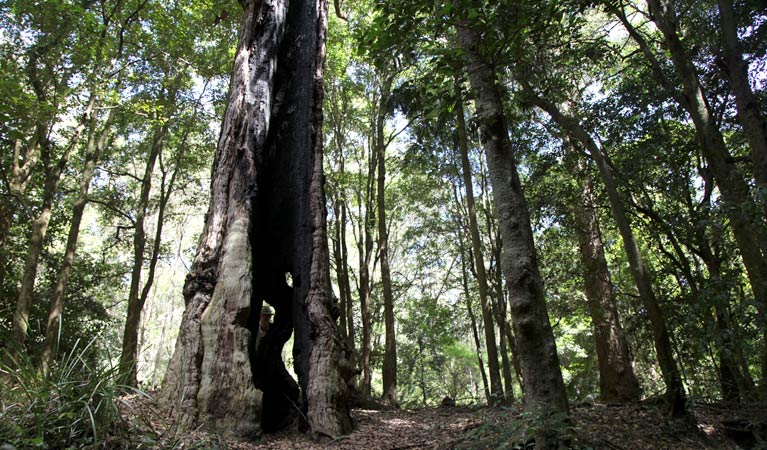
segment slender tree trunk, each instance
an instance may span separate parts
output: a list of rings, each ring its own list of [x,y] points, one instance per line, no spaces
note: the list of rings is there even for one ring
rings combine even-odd
[[[336,197],[332,201],[335,220],[333,222],[333,229],[334,233],[332,251],[333,260],[335,264],[336,274],[336,279],[339,291],[339,308],[341,312],[339,319],[339,329],[342,339],[348,342],[347,326],[346,305],[349,300],[346,296],[346,292],[343,286],[342,277],[343,267],[341,261],[342,256],[341,251],[341,230],[342,226],[340,218],[341,212],[341,202],[336,192]]]
[[[4,200],[0,200],[0,292],[2,292],[6,273],[7,259],[7,239],[9,235],[13,220],[13,215],[9,206]]]
[[[757,192],[756,198],[761,204],[763,216],[767,216],[767,122],[761,110],[758,98],[754,94],[749,83],[747,63],[743,60],[741,46],[737,36],[738,27],[733,4],[730,0],[718,0],[720,22],[726,71],[731,89],[734,95],[738,117],[743,127],[745,135],[751,149],[751,156]],[[761,317],[762,335],[761,375],[762,381],[760,387],[762,397],[767,399],[767,244],[763,239],[761,255],[752,249],[742,256],[746,264],[754,293],[757,298],[758,309]],[[756,227],[763,224],[755,223]],[[748,245],[747,241],[742,245]],[[747,258],[751,261],[746,263]]]
[[[738,38],[738,25],[732,0],[718,0],[719,15],[724,62],[729,83],[735,99],[739,119],[743,127],[745,136],[751,148],[751,155],[754,176],[762,201],[766,203],[767,191],[767,123],[761,111],[758,98],[754,94],[751,88],[748,75],[748,65],[743,59],[742,47]]]
[[[298,405],[313,436],[334,438],[351,431],[346,382],[352,371],[340,348],[340,336],[333,316],[324,204],[321,131],[322,77],[327,6],[325,1],[243,0],[244,15],[224,119],[214,161],[209,211],[195,261],[184,287],[186,307],[176,348],[165,378],[163,397],[177,403],[187,425],[204,422],[225,435],[252,436],[260,434],[260,421],[269,426],[284,425]],[[253,345],[263,299],[275,308],[274,324],[254,349]],[[293,359],[299,383],[292,380],[281,359],[282,346],[294,331]]]
[[[340,244],[342,271],[341,274],[343,287],[346,299],[345,308],[342,313],[346,318],[348,346],[351,353],[350,358],[351,365],[356,367],[357,361],[357,352],[355,347],[356,337],[356,332],[354,320],[353,305],[351,293],[351,284],[349,278],[350,269],[349,268],[348,257],[349,253],[347,248],[346,237],[347,209],[346,201],[342,198],[341,205],[341,213],[340,218],[341,222],[340,239]]]
[[[134,224],[133,251],[133,264],[129,291],[127,317],[123,332],[122,349],[120,359],[122,383],[131,386],[137,386],[138,339],[138,330],[145,299],[141,293],[141,279],[145,258],[146,235],[145,226],[145,219],[148,212],[150,194],[154,169],[156,161],[163,149],[164,143],[169,127],[166,120],[164,124],[155,128],[142,179],[141,190],[136,211],[136,218]],[[171,94],[170,98],[175,98],[175,94]],[[151,285],[151,281],[147,281],[146,285]],[[160,222],[157,229],[161,229]]]
[[[377,196],[378,222],[378,242],[381,266],[381,279],[383,291],[385,336],[384,357],[382,370],[383,386],[383,400],[392,405],[398,405],[397,394],[397,354],[395,330],[395,322],[394,303],[389,262],[389,251],[388,234],[386,220],[385,188],[386,168],[386,144],[384,140],[384,132],[386,112],[392,80],[392,76],[383,76],[377,117],[375,126],[377,161]]]
[[[62,327],[62,317],[65,292],[69,280],[78,242],[80,227],[85,208],[88,202],[88,192],[100,155],[106,144],[106,140],[109,134],[111,125],[111,113],[100,135],[96,138],[96,116],[92,116],[83,170],[80,177],[79,190],[72,209],[72,217],[63,259],[55,287],[48,316],[40,364],[43,373],[47,373],[49,367],[52,362],[57,348]]]
[[[56,164],[52,165],[51,157],[52,143],[46,139],[42,151],[45,168],[42,204],[37,217],[32,223],[22,283],[13,318],[12,335],[15,342],[20,346],[26,346],[29,315],[32,303],[36,278],[38,269],[39,259],[43,251],[44,242],[51,216],[60,180],[73,150],[77,147],[81,133],[89,121],[97,100],[96,94],[91,94],[90,98],[80,121],[75,128],[67,146],[63,151]]]
[[[610,168],[596,143],[583,129],[576,119],[563,114],[557,106],[537,96],[532,96],[534,103],[549,114],[552,118],[572,139],[585,147],[596,164],[607,192],[612,212],[622,238],[633,277],[643,304],[647,310],[652,327],[656,353],[666,387],[666,399],[672,415],[677,416],[685,414],[686,397],[680,374],[673,356],[670,338],[663,314],[651,286],[650,277],[646,269],[622,202],[619,196],[617,185]]]
[[[578,177],[584,179],[580,198],[573,203],[575,223],[575,231],[578,237],[580,253],[584,271],[584,281],[588,307],[592,321],[600,374],[600,398],[606,402],[630,402],[640,400],[640,387],[633,370],[631,357],[621,326],[612,283],[605,258],[600,227],[597,214],[597,207],[590,177],[583,166]]]
[[[763,218],[751,212],[756,209],[747,184],[739,168],[729,162],[731,157],[702,88],[697,72],[677,32],[675,14],[672,4],[665,0],[648,0],[650,15],[664,37],[664,43],[670,54],[674,69],[682,84],[681,91],[667,78],[648,43],[633,27],[621,10],[612,9],[624,25],[631,36],[637,43],[648,61],[659,82],[688,113],[694,125],[709,168],[720,190],[725,211],[730,222],[756,301],[761,330],[763,330],[761,351],[762,379],[767,380],[767,258],[767,240]],[[763,394],[767,389],[767,383],[762,383]]]
[[[465,247],[464,238],[464,228],[457,218],[458,225],[457,232],[461,253],[462,282],[467,311],[470,319],[475,346],[477,350],[478,367],[481,375],[486,402],[491,405],[493,400],[488,382],[488,378],[486,372],[482,356],[482,345],[479,334],[476,317],[471,306],[471,293],[469,285],[469,273],[466,261],[468,259],[467,254],[469,253]],[[458,200],[458,196],[456,192],[456,200]]]
[[[458,27],[458,39],[469,63],[467,69],[475,98],[481,140],[484,147],[493,188],[494,203],[503,239],[504,250],[501,263],[507,282],[512,317],[525,383],[525,407],[537,421],[536,449],[557,448],[567,444],[570,438],[563,433],[563,421],[569,421],[569,407],[560,369],[553,332],[550,324],[534,245],[529,213],[517,171],[515,153],[508,136],[508,127],[493,66],[483,59],[480,34],[463,20]]]
[[[150,385],[152,389],[157,389],[160,385],[161,381],[160,374],[160,368],[162,365],[162,355],[164,347],[166,331],[169,321],[170,314],[164,314],[163,319],[160,336],[157,342],[157,347],[153,361],[152,367],[152,372],[150,378]]]
[[[348,210],[347,193],[348,187],[345,182],[339,180],[337,188],[335,203],[336,230],[336,263],[337,277],[341,299],[341,318],[340,323],[342,335],[347,341],[350,362],[352,366],[356,366],[358,357],[355,345],[356,339],[350,278],[349,255],[346,240],[347,236]],[[344,151],[346,146],[346,137],[342,128],[343,116],[348,113],[347,104],[342,94],[331,82],[330,91],[334,97],[341,97],[342,110],[339,112],[338,101],[330,101],[331,120],[333,125],[333,136],[338,158],[338,174],[344,177],[346,176]]]
[[[457,76],[454,81],[454,89],[456,97],[456,113],[458,144],[466,202],[474,265],[476,273],[477,282],[485,334],[485,340],[488,358],[488,368],[490,380],[491,405],[500,404],[504,398],[504,393],[499,365],[492,306],[490,299],[481,241],[478,228],[471,170],[468,154],[468,141],[466,131],[460,82]]]
[[[372,330],[370,304],[370,294],[371,284],[370,263],[373,252],[374,241],[372,236],[375,220],[373,197],[376,164],[375,159],[375,153],[371,150],[368,160],[368,176],[366,180],[366,189],[364,193],[358,191],[358,207],[359,217],[357,242],[359,266],[359,284],[358,289],[360,301],[362,331],[361,372],[360,390],[363,395],[370,397],[372,376],[370,361],[372,350]]]

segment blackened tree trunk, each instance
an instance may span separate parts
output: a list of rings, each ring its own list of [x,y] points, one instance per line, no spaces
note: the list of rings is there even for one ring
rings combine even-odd
[[[290,422],[290,414],[298,406],[312,435],[336,437],[351,431],[346,380],[350,370],[340,345],[340,338],[333,314],[323,187],[321,126],[322,84],[327,3],[323,1],[243,0],[244,15],[225,114],[213,166],[210,204],[196,257],[184,287],[186,306],[176,347],[163,387],[163,399],[178,403],[185,424],[205,423],[224,434],[251,437],[260,433],[262,423],[275,428]],[[253,349],[263,301],[275,308],[274,324]],[[293,353],[297,385],[287,372],[279,354],[290,333],[295,333]]]
[[[481,140],[485,151],[493,189],[495,208],[503,241],[503,252],[501,263],[509,292],[510,309],[524,378],[525,407],[536,420],[536,449],[557,448],[567,444],[568,438],[564,432],[563,422],[569,421],[569,407],[558,359],[553,332],[550,324],[534,245],[529,213],[516,167],[515,152],[508,136],[508,126],[493,66],[486,58],[480,33],[464,20],[458,26],[458,39],[468,61],[467,70],[475,98]]]
[[[584,180],[579,199],[573,203],[575,223],[575,230],[579,243],[588,308],[592,321],[600,375],[600,398],[607,402],[629,402],[639,400],[640,394],[640,387],[633,370],[631,357],[623,333],[616,304],[613,286],[605,258],[601,232],[597,214],[597,207],[590,177],[582,167],[580,178]]]
[[[456,106],[457,140],[461,163],[461,170],[465,192],[465,197],[472,251],[484,327],[485,341],[487,350],[488,368],[490,380],[490,404],[498,404],[504,399],[504,394],[499,364],[492,305],[489,296],[488,284],[477,218],[470,164],[468,154],[468,144],[461,91],[460,81],[457,77],[454,82],[454,90],[456,97]]]

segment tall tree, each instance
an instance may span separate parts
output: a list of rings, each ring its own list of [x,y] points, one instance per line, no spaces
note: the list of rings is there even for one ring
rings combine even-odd
[[[599,366],[600,399],[607,402],[629,402],[639,400],[640,388],[632,366],[632,361],[620,322],[616,303],[614,290],[604,253],[604,246],[598,217],[596,200],[590,176],[583,163],[576,173],[583,181],[579,199],[573,202],[574,229],[577,235],[583,268],[585,291],[593,328]]]
[[[177,97],[184,72],[182,65],[179,71],[168,78],[168,85],[162,87],[159,102],[162,107],[157,109],[159,117],[152,118],[155,123],[146,157],[143,175],[140,179],[140,191],[135,213],[133,243],[133,260],[128,298],[128,307],[125,325],[123,330],[122,349],[120,357],[122,384],[137,387],[138,333],[141,315],[147,295],[142,295],[142,290],[148,293],[153,281],[153,274],[160,243],[159,239],[155,239],[155,247],[150,258],[150,273],[142,289],[142,274],[146,257],[147,232],[145,223],[149,209],[150,196],[156,163],[162,152],[168,137],[172,118],[177,107]],[[157,228],[162,231],[162,223],[159,217]],[[161,202],[162,210],[166,202]]]
[[[751,149],[751,161],[753,165],[753,172],[757,187],[762,192],[757,194],[761,199],[767,191],[767,123],[764,112],[760,106],[759,100],[752,90],[748,72],[748,65],[743,56],[743,46],[738,37],[739,24],[734,4],[732,0],[717,0],[722,51],[722,58],[730,87],[734,97],[739,119],[743,127],[744,133]]]
[[[495,324],[489,290],[477,218],[473,188],[473,184],[468,154],[468,143],[460,82],[457,77],[455,83],[457,140],[461,163],[461,170],[465,192],[465,197],[473,257],[485,333],[485,342],[487,350],[488,366],[490,381],[491,404],[500,403],[504,397],[504,391],[501,382],[501,377],[495,333]],[[508,390],[512,387],[507,383],[506,389]]]
[[[647,4],[649,15],[661,33],[664,47],[668,49],[672,66],[679,83],[667,75],[662,62],[647,39],[629,20],[623,5],[608,5],[609,9],[622,23],[639,48],[660,86],[687,112],[695,127],[704,157],[722,195],[722,200],[750,282],[757,305],[762,331],[761,359],[762,363],[762,378],[767,380],[767,234],[762,214],[754,213],[757,209],[744,176],[739,167],[730,163],[732,155],[726,144],[722,133],[691,56],[679,32],[679,16],[673,4],[666,0],[649,0]]]
[[[112,113],[111,112],[99,131],[97,116],[93,114],[89,128],[89,134],[77,196],[73,205],[70,227],[65,247],[64,256],[54,290],[46,325],[45,336],[40,363],[41,370],[46,373],[52,362],[59,343],[59,339],[62,329],[62,317],[65,293],[74,263],[82,219],[88,202],[88,194],[97,163],[107,144],[107,140],[111,131]]]
[[[682,415],[686,412],[686,397],[680,374],[672,351],[671,340],[665,318],[653,290],[650,277],[622,201],[619,196],[618,185],[602,151],[595,141],[582,127],[579,120],[563,113],[561,108],[537,95],[528,87],[526,88],[528,97],[533,103],[548,113],[561,129],[576,142],[583,146],[596,164],[608,195],[611,210],[623,240],[624,249],[627,255],[631,272],[642,302],[647,309],[652,328],[656,353],[666,387],[666,398],[670,413],[675,416]]]
[[[186,307],[174,355],[166,375],[163,398],[181,404],[186,423],[203,421],[226,434],[249,436],[260,433],[259,419],[279,420],[294,393],[284,382],[286,373],[280,354],[287,337],[295,331],[293,357],[301,391],[299,401],[312,435],[337,437],[350,431],[346,381],[350,371],[339,344],[340,340],[333,313],[326,231],[322,167],[322,76],[328,3],[321,1],[276,1],[241,1],[244,13],[228,99],[213,167],[210,207],[195,261],[184,287]],[[248,350],[257,332],[263,300],[275,307],[275,321],[256,350]]]
[[[477,119],[492,183],[496,211],[503,240],[503,252],[501,263],[509,292],[510,309],[523,371],[526,409],[540,421],[536,439],[536,449],[556,448],[566,443],[568,439],[563,429],[563,421],[569,420],[569,407],[558,359],[555,342],[549,319],[534,245],[529,213],[516,166],[516,152],[508,136],[508,126],[493,62],[488,59],[487,45],[478,29],[467,18],[478,12],[477,2],[469,2],[469,11],[457,24],[458,41],[466,56],[468,64],[467,72],[475,98]]]
[[[381,277],[384,305],[384,320],[385,334],[384,357],[382,370],[383,386],[383,400],[392,405],[397,405],[397,352],[395,330],[395,318],[389,252],[389,237],[386,218],[386,150],[390,141],[386,136],[385,131],[386,120],[390,106],[391,86],[395,75],[389,70],[383,68],[380,83],[380,93],[374,127],[375,132],[374,139],[377,164],[377,180],[378,244],[381,266]]]

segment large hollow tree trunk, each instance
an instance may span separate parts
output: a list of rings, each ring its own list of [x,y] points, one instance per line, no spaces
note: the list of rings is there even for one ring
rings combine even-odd
[[[454,89],[456,97],[456,113],[458,144],[461,163],[461,170],[464,186],[473,258],[484,327],[491,395],[490,404],[500,404],[504,399],[495,333],[495,326],[491,301],[489,297],[489,290],[476,211],[471,170],[468,154],[468,144],[461,91],[460,81],[457,77],[454,82]],[[507,389],[511,388],[507,384]]]
[[[300,409],[313,436],[337,437],[351,431],[346,380],[350,372],[333,316],[324,204],[321,135],[322,76],[327,2],[314,0],[266,1],[242,1],[244,14],[228,99],[213,167],[210,204],[197,255],[184,287],[186,306],[176,347],[163,387],[163,399],[177,403],[185,424],[204,423],[224,434],[249,437],[260,434],[262,417],[271,426],[284,425],[295,407]],[[257,348],[253,348],[263,301],[275,307],[275,320]],[[291,379],[279,355],[289,333],[295,332],[293,354],[298,383]]]
[[[581,168],[581,177],[584,181],[580,199],[575,201],[573,205],[575,222],[575,231],[578,238],[581,260],[583,264],[585,291],[594,333],[600,377],[600,398],[606,402],[628,402],[640,400],[640,388],[632,366],[632,361],[620,322],[612,283],[607,265],[597,213],[597,206],[589,175]]]
[[[503,241],[503,251],[501,263],[509,292],[510,309],[524,378],[525,408],[536,420],[536,449],[558,448],[568,443],[564,422],[569,421],[569,408],[565,388],[560,369],[553,332],[549,320],[533,237],[529,213],[516,166],[515,153],[508,135],[508,127],[493,67],[480,51],[482,42],[478,31],[463,21],[458,27],[458,39],[469,63],[467,70],[475,98],[481,140],[485,151],[493,189],[495,210],[498,217]]]

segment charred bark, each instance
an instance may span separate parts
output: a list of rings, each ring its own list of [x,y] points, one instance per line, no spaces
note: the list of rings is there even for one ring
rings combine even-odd
[[[324,205],[321,128],[322,82],[327,2],[306,0],[296,1],[273,0],[269,1],[242,1],[244,16],[225,115],[214,161],[210,205],[195,262],[185,284],[184,294],[187,305],[174,355],[166,376],[163,397],[180,403],[187,423],[205,423],[225,434],[250,437],[292,422],[290,415],[300,412],[313,436],[336,437],[351,431],[346,382],[350,372],[333,313]],[[255,349],[248,349],[256,339],[262,301],[267,301],[276,311],[275,322]],[[291,333],[295,333],[293,353],[297,383],[287,374],[280,357],[282,347]]]

